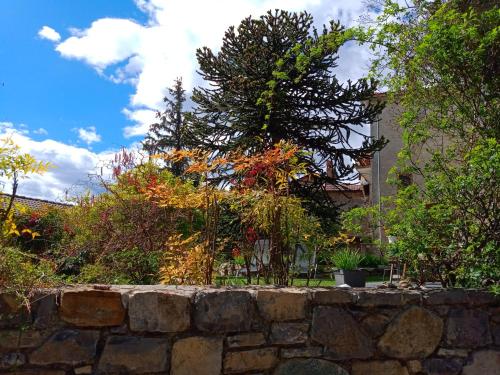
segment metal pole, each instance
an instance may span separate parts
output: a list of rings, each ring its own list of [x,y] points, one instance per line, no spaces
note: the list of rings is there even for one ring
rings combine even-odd
[[[381,202],[380,179],[380,154],[381,150],[377,151],[377,190],[378,210],[379,214],[378,225],[379,239],[381,243],[382,241],[382,223],[380,217],[381,219]],[[377,117],[376,124],[376,136],[377,142],[380,138],[380,117]],[[380,247],[379,246],[379,251],[382,256],[382,252]]]

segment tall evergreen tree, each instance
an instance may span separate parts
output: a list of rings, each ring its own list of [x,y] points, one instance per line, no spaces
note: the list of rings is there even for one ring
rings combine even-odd
[[[305,194],[316,196],[326,182],[334,183],[353,176],[352,161],[367,155],[383,147],[384,141],[376,141],[363,134],[362,127],[374,121],[383,108],[383,104],[371,102],[376,89],[376,82],[365,79],[343,83],[338,80],[335,74],[340,46],[349,39],[348,30],[333,22],[318,32],[313,26],[313,17],[306,12],[296,13],[275,10],[255,20],[250,17],[243,20],[237,28],[231,26],[225,33],[220,51],[216,53],[206,46],[196,51],[201,75],[210,84],[209,88],[195,88],[192,98],[196,106],[190,120],[195,131],[193,139],[196,146],[210,149],[221,154],[237,149],[252,153],[261,151],[282,140],[291,141],[308,152],[303,158],[317,177],[313,189]],[[325,164],[327,160],[332,160],[336,170],[334,174],[326,175]],[[353,134],[357,139],[358,146],[353,144]]]
[[[186,100],[185,91],[183,87],[181,78],[177,78],[174,82],[174,86],[168,89],[168,95],[163,100],[166,104],[166,109],[162,112],[157,112],[157,117],[159,121],[151,125],[148,133],[143,142],[143,147],[150,155],[164,153],[173,150],[179,150],[186,147],[187,140],[185,114],[183,110],[183,105]],[[179,176],[183,173],[184,166],[180,161],[168,166],[174,175]]]

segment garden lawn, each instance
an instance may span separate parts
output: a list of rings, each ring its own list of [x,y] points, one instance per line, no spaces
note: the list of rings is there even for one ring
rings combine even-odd
[[[236,276],[230,276],[226,277],[222,276],[218,276],[215,281],[216,285],[241,286],[247,285],[246,277]],[[308,282],[310,287],[330,286],[335,286],[335,280],[328,278],[321,279],[312,279]],[[293,281],[292,286],[307,286],[307,278],[294,278]],[[366,281],[369,282],[378,282],[385,281],[382,276],[367,276]],[[257,285],[257,278],[252,276],[252,285]],[[259,285],[266,285],[263,278],[260,278]]]

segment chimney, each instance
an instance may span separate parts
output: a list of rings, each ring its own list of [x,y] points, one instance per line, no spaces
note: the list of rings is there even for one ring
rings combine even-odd
[[[326,173],[328,177],[333,179],[337,177],[336,176],[335,170],[333,164],[334,163],[330,160],[327,160],[326,163]]]

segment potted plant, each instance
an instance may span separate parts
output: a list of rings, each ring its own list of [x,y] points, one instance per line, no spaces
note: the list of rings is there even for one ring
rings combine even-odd
[[[337,269],[334,273],[335,281],[336,285],[346,284],[352,287],[364,287],[366,283],[366,276],[365,271],[358,269],[359,265],[363,259],[363,256],[357,251],[346,248],[333,253],[331,257],[332,262]]]

